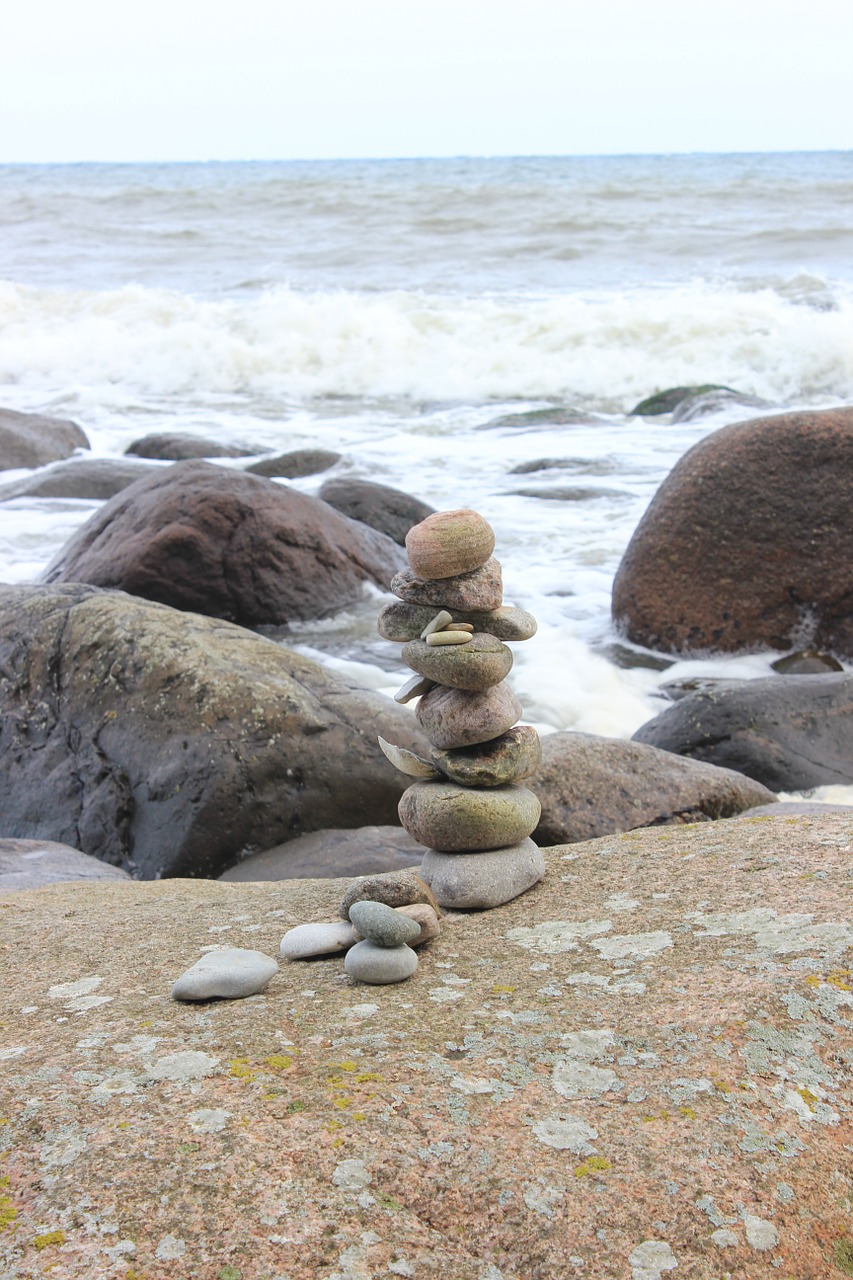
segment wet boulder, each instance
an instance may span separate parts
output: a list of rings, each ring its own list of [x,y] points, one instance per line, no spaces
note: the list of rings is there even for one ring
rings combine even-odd
[[[66,498],[90,500],[106,500],[135,482],[159,469],[156,464],[124,458],[120,459],[79,457],[79,459],[56,462],[23,479],[0,486],[0,502],[20,497],[53,498]]]
[[[248,456],[261,451],[257,446],[232,445],[189,433],[171,432],[151,433],[131,443],[126,450],[126,454],[143,458],[173,462],[192,459],[219,457],[234,458]]]
[[[317,496],[350,518],[361,522],[385,534],[401,546],[405,544],[405,538],[410,529],[434,512],[434,508],[411,495],[388,486],[364,480],[342,478],[325,481]]]
[[[83,430],[73,421],[32,413],[26,413],[0,408],[0,470],[40,467],[57,460],[68,457],[78,449],[90,449],[90,444]]]
[[[316,448],[303,448],[264,458],[252,463],[245,468],[249,473],[265,477],[295,479],[323,472],[335,465],[341,458],[341,454],[333,451]]]
[[[107,503],[76,532],[45,574],[48,583],[85,582],[251,626],[326,616],[362,597],[365,582],[385,587],[406,560],[400,548],[385,536],[343,516],[322,502],[272,481],[201,461],[180,462],[132,485]]]

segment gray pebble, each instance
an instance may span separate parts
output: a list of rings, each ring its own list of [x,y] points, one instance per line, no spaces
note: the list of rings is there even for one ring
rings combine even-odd
[[[410,943],[419,938],[421,930],[419,924],[385,904],[377,901],[365,900],[353,904],[350,910],[350,919],[360,934],[379,946],[388,948]]]
[[[285,934],[279,946],[282,957],[292,960],[342,952],[346,950],[354,944],[355,940],[351,924],[347,921],[340,920],[330,922],[308,923],[294,927]]]
[[[214,998],[241,998],[250,996],[263,990],[278,971],[278,964],[276,960],[256,950],[233,948],[225,950],[210,952],[203,956],[177,980],[170,995],[176,1000],[206,1000]]]
[[[347,954],[344,963],[345,969],[349,976],[358,981],[371,984],[389,984],[405,980],[415,972],[418,966],[418,956],[409,946],[388,947],[378,946],[369,940],[364,940],[352,947]]]

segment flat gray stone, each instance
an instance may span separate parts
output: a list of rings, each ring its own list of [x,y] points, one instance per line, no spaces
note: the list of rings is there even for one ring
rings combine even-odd
[[[541,851],[530,838],[509,847],[482,853],[448,854],[427,850],[421,868],[421,875],[433,890],[441,906],[451,909],[494,908],[519,896],[541,880],[545,873],[545,862]]]
[[[210,952],[203,956],[177,980],[172,989],[171,995],[174,1000],[206,1000],[214,998],[244,998],[261,992],[278,971],[278,963],[272,958],[256,950],[231,948],[226,950]]]
[[[352,925],[348,921],[340,920],[330,922],[306,923],[295,927],[287,932],[282,939],[280,946],[281,956],[290,960],[310,958],[316,956],[343,952],[353,945],[355,941]]]
[[[393,908],[381,902],[366,899],[355,903],[350,908],[350,920],[363,937],[381,947],[396,947],[406,944],[410,944],[420,937],[421,928],[418,922],[403,915]]]
[[[357,981],[378,985],[400,982],[411,976],[418,968],[418,956],[409,946],[388,947],[378,946],[369,940],[364,940],[352,947],[345,958],[344,967],[348,975]]]

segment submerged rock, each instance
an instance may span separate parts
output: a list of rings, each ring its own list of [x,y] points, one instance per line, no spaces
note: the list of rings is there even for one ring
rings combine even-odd
[[[67,458],[78,449],[89,449],[90,445],[86,434],[75,422],[34,413],[27,413],[6,409],[0,409],[0,471],[5,470],[40,467],[60,459]]]

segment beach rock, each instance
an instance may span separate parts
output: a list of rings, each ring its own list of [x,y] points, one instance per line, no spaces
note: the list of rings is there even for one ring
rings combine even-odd
[[[410,785],[401,798],[398,808],[401,824],[418,841],[429,848],[445,852],[491,850],[515,844],[531,834],[539,822],[540,802],[532,791],[514,784],[482,790],[465,788],[452,783],[422,782]]]
[[[350,907],[355,903],[367,899],[384,903],[393,908],[426,903],[439,914],[439,905],[433,893],[415,870],[408,870],[360,877],[349,885],[339,905],[339,915],[348,921]]]
[[[454,782],[470,787],[492,787],[522,780],[531,776],[539,769],[542,761],[542,750],[538,733],[531,725],[521,725],[490,741],[465,748],[447,751],[434,749],[431,756],[439,770]]]
[[[247,848],[266,849],[327,824],[330,816],[354,826],[394,822],[404,779],[389,767],[375,740],[378,733],[426,754],[429,749],[409,712],[300,656],[239,627],[79,584],[62,587],[0,586],[0,788],[4,833],[15,838],[60,841],[146,878],[162,875],[218,875]]]
[[[419,865],[423,849],[398,825],[367,825],[350,829],[319,829],[258,853],[251,853],[217,878],[227,882],[274,881],[304,878],[326,878],[373,874],[397,870],[405,867]],[[405,786],[405,780],[401,778],[398,785]]]
[[[529,782],[542,804],[542,814],[533,838],[541,845],[575,842],[647,826],[690,823],[730,817],[758,805],[775,801],[775,794],[737,771],[682,758],[648,745],[575,732],[558,732],[542,738],[542,766]]]
[[[500,416],[483,425],[480,429],[517,428],[537,430],[543,427],[579,425],[595,421],[598,415],[583,410],[565,406],[553,405],[547,407]]]
[[[853,944],[848,813],[648,829],[545,851],[546,880],[497,910],[472,912],[446,926],[408,982],[378,991],[342,981],[342,960],[283,965],[262,999],[194,1011],[162,998],[174,976],[229,924],[236,943],[271,951],[287,924],[332,915],[343,886],[325,880],[240,886],[200,880],[58,885],[4,897],[2,936],[12,978],[0,985],[4,1053],[3,1206],[12,1228],[0,1233],[0,1275],[75,1279],[135,1275],[167,1280],[221,1280],[235,1270],[247,1280],[413,1275],[419,1280],[569,1280],[648,1280],[649,1251],[634,1253],[650,1237],[667,1244],[679,1267],[657,1277],[834,1280],[849,1239],[850,1104],[853,1066],[849,947]],[[758,1227],[745,1217],[771,1221],[779,1243]],[[736,1242],[718,1246],[711,1237],[724,1226]]]
[[[130,878],[127,873],[66,845],[50,841],[39,841],[5,838],[0,838],[0,893],[36,888],[47,884],[81,880],[126,880]],[[418,845],[419,859],[424,851]]]
[[[385,534],[399,545],[403,546],[408,532],[415,525],[433,513],[433,507],[408,494],[388,486],[368,481],[342,477],[326,481],[316,495],[349,518],[363,523]]]
[[[508,684],[502,683],[478,694],[437,685],[422,696],[416,710],[417,719],[433,746],[444,750],[466,747],[486,742],[507,732],[522,715],[522,705]]]
[[[406,980],[414,974],[418,967],[418,956],[409,946],[390,947],[379,946],[369,940],[365,940],[358,943],[348,951],[344,963],[344,968],[347,974],[356,981],[376,985],[392,984]]]
[[[352,925],[346,920],[301,924],[289,930],[282,939],[280,945],[280,953],[282,957],[291,960],[311,958],[316,956],[341,953],[350,948],[356,941],[355,932]]]
[[[417,577],[425,579],[446,579],[468,574],[483,567],[491,556],[495,545],[494,531],[484,517],[471,509],[463,509],[435,512],[410,529],[405,538],[405,544],[411,569]]]
[[[406,944],[412,944],[415,939],[419,938],[421,930],[418,923],[381,902],[365,899],[352,904],[349,910],[350,920],[360,935],[378,946],[387,947],[395,947]]]
[[[487,633],[475,633],[467,643],[448,646],[434,646],[420,639],[411,641],[404,645],[402,652],[403,661],[417,673],[442,685],[474,692],[483,692],[504,680],[513,665],[512,651],[503,643]],[[443,632],[438,635],[449,635],[454,633]]]
[[[419,577],[411,568],[404,568],[393,577],[390,586],[391,592],[406,603],[429,604],[436,608],[442,607],[452,611],[455,618],[457,610],[488,612],[498,609],[502,600],[502,577],[500,563],[492,556],[481,568],[457,576],[435,580]]]
[[[847,571],[853,552],[853,407],[821,411],[787,413],[731,425],[709,435],[685,454],[661,486],[635,532],[615,577],[612,602],[614,622],[632,642],[667,652],[739,651],[760,649],[825,648],[841,656],[853,656],[853,611],[850,606]]]
[[[0,471],[5,470],[40,467],[57,460],[68,457],[78,449],[90,449],[90,444],[83,430],[73,421],[0,408]]]
[[[536,634],[537,626],[535,618],[525,610],[506,604],[491,612],[481,612],[455,609],[452,615],[454,622],[466,622],[472,624],[477,632],[487,633],[505,641],[524,641]],[[402,601],[395,601],[384,606],[380,612],[378,622],[378,632],[384,639],[401,643],[421,637],[423,631],[435,615],[435,606],[410,604]]]
[[[435,893],[441,905],[448,909],[489,909],[501,906],[522,894],[543,879],[546,869],[544,856],[532,839],[524,839],[511,846],[479,853],[443,853],[431,849],[426,852],[422,866],[422,874]]]
[[[787,655],[771,663],[772,669],[782,675],[827,674],[833,672],[840,672],[844,670],[842,664],[831,654],[821,653],[815,650],[806,650]]]
[[[385,586],[403,558],[399,547],[381,534],[346,519],[323,502],[276,483],[202,461],[180,462],[130,486],[104,505],[73,536],[47,571],[47,582],[79,581],[121,590],[176,607],[252,626],[325,616],[361,598],[366,581]]]
[[[277,477],[292,479],[301,478],[326,471],[341,460],[342,455],[336,451],[314,448],[301,448],[270,457],[265,457],[244,467],[246,472],[259,476],[272,478]]]
[[[136,481],[158,469],[155,464],[118,459],[80,457],[72,460],[56,462],[25,478],[0,487],[0,503],[19,497],[52,497],[93,500],[106,500]]]
[[[150,434],[131,443],[126,450],[126,454],[143,458],[174,462],[192,459],[200,459],[218,457],[237,458],[260,452],[257,447],[233,445],[187,433],[178,433],[162,432]]]
[[[225,950],[209,952],[203,956],[175,982],[171,992],[172,1000],[197,1001],[218,998],[232,999],[248,997],[263,991],[280,968],[274,959],[256,950],[237,948],[229,948]]]
[[[684,402],[707,394],[720,392],[725,393],[738,394],[734,389],[718,384],[701,384],[692,386],[681,386],[659,391],[639,402],[630,412],[630,416],[659,416],[673,412]]]
[[[777,791],[804,790],[823,785],[853,783],[853,673],[759,678],[688,695],[639,728],[633,740],[699,761],[737,771]]]

